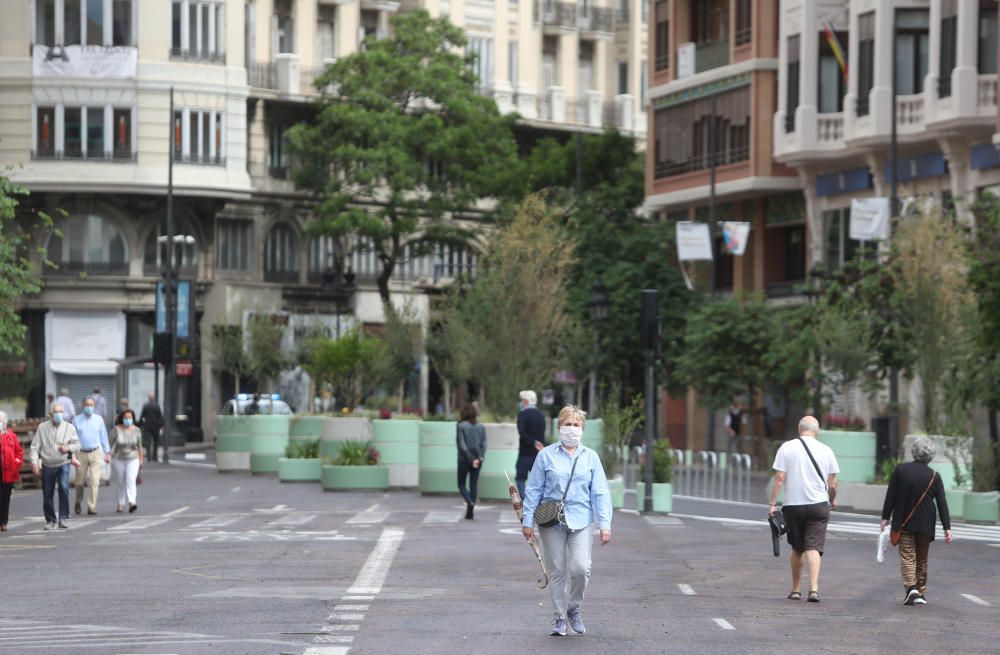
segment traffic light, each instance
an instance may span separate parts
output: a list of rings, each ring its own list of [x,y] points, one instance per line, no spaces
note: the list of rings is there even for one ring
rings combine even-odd
[[[641,302],[641,346],[644,351],[655,351],[658,347],[660,335],[660,326],[658,290],[651,290],[647,289],[642,291]]]
[[[153,353],[153,358],[155,362],[162,366],[166,366],[170,364],[171,360],[171,333],[167,332],[158,332],[154,334]]]

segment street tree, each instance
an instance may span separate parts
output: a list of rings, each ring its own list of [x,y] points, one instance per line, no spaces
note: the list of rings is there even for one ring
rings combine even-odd
[[[688,317],[684,337],[684,347],[677,360],[677,372],[681,379],[698,393],[700,401],[707,407],[718,410],[724,408],[735,398],[747,394],[752,412],[757,394],[769,380],[770,372],[767,362],[768,350],[773,343],[774,325],[772,311],[765,302],[751,297],[737,298],[708,298],[695,307]]]
[[[672,371],[682,344],[685,317],[692,302],[675,262],[674,226],[668,222],[652,220],[638,212],[644,200],[644,163],[632,137],[611,130],[600,135],[583,135],[579,143],[579,177],[577,173],[577,142],[542,139],[526,158],[521,179],[523,193],[545,191],[545,198],[555,214],[562,217],[577,252],[567,293],[569,314],[578,328],[576,338],[566,341],[577,368],[589,365],[602,369],[601,386],[620,390],[619,402],[629,404],[628,399],[641,391],[643,383],[642,354],[639,337],[641,289],[659,289],[664,338],[661,379],[674,389],[680,388]],[[593,282],[599,279],[604,283],[609,299],[607,318],[599,335],[594,334],[590,311]]]
[[[19,215],[18,209],[22,198],[29,195],[28,190],[12,181],[7,177],[0,175],[0,343],[6,356],[20,356],[24,353],[26,340],[26,328],[18,312],[18,304],[24,297],[39,293],[42,288],[41,275],[31,260],[31,245],[41,233],[52,232],[54,225],[51,215],[40,211],[33,211],[28,215]],[[51,262],[45,259],[44,266],[52,266]],[[40,249],[39,253],[44,258],[46,253]]]
[[[475,280],[466,287],[453,287],[440,315],[438,330],[442,339],[467,368],[471,381],[477,384],[484,408],[506,416],[520,389],[540,387],[550,382],[561,365],[561,348],[568,321],[566,293],[574,257],[574,241],[540,198],[532,195],[521,203],[512,220],[494,233],[484,264]]]
[[[294,181],[316,199],[314,235],[353,237],[372,250],[379,263],[377,285],[383,304],[389,303],[389,283],[396,268],[407,252],[412,256],[428,253],[436,245],[464,246],[473,234],[460,220],[474,214],[483,200],[499,195],[516,173],[516,151],[511,119],[501,117],[494,101],[477,93],[471,57],[460,54],[467,41],[463,31],[443,19],[433,19],[423,8],[393,16],[391,36],[381,39],[369,38],[359,52],[339,59],[321,74],[315,84],[322,92],[315,119],[291,128],[287,139],[295,160]]]
[[[372,392],[381,380],[382,375],[378,367],[384,359],[384,344],[380,339],[364,335],[357,327],[337,339],[320,339],[311,350],[311,360],[303,366],[318,385],[330,384],[340,406],[353,408],[361,404],[366,395]]]
[[[285,333],[285,326],[280,320],[278,315],[263,313],[250,314],[247,320],[246,337],[247,372],[256,383],[258,391],[264,390],[267,381],[272,381],[292,364],[291,358],[286,355],[282,348],[282,343]]]
[[[238,324],[219,323],[212,325],[207,342],[209,352],[213,355],[215,362],[215,368],[233,376],[235,384],[235,390],[237,394],[241,392],[241,381],[249,376],[251,370],[250,359],[245,348],[243,327]]]
[[[972,207],[977,222],[975,236],[969,241],[970,257],[969,281],[976,295],[978,315],[976,341],[976,362],[973,369],[978,371],[979,380],[976,386],[980,400],[988,411],[989,437],[994,466],[994,488],[1000,488],[1000,432],[997,415],[1000,410],[1000,197],[986,192]]]
[[[397,397],[397,412],[403,413],[406,380],[413,371],[424,349],[423,328],[415,310],[410,306],[399,308],[390,303],[385,305],[385,323],[382,337],[384,344],[383,352],[384,356],[380,366],[382,370],[385,384],[396,389]]]

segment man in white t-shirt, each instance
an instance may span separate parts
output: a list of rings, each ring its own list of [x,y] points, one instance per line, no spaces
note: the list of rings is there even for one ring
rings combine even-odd
[[[777,511],[776,502],[781,489],[785,487],[785,500],[782,512],[787,528],[787,538],[791,549],[792,589],[787,598],[801,601],[800,587],[803,561],[808,564],[810,584],[808,602],[819,602],[819,574],[830,510],[835,507],[837,485],[836,476],[840,470],[833,450],[816,439],[819,429],[818,421],[813,416],[806,416],[798,423],[800,438],[785,442],[778,450],[773,466],[775,472],[768,514]]]

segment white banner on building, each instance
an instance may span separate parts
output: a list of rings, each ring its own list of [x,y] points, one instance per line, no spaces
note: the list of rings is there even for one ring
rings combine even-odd
[[[677,51],[677,75],[678,79],[686,78],[694,75],[696,68],[696,44],[693,42],[687,42],[678,46]]]
[[[709,228],[708,224],[688,221],[679,221],[676,225],[677,252],[680,261],[694,261],[705,260],[709,261],[713,260]]]
[[[33,76],[38,77],[69,77],[92,78],[132,78],[136,76],[138,51],[136,47],[128,46],[54,46],[34,45],[33,50]]]
[[[751,226],[750,222],[732,222],[728,221],[722,223],[723,235],[723,244],[726,254],[738,256],[744,255],[749,237]]]
[[[889,198],[879,198],[852,199],[849,228],[849,238],[864,241],[877,241],[889,239],[890,223]]]

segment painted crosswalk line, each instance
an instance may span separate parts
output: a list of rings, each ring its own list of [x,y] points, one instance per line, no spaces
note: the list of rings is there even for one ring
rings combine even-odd
[[[455,511],[429,511],[423,519],[423,523],[427,524],[442,523],[454,523],[462,519],[462,514]]]

